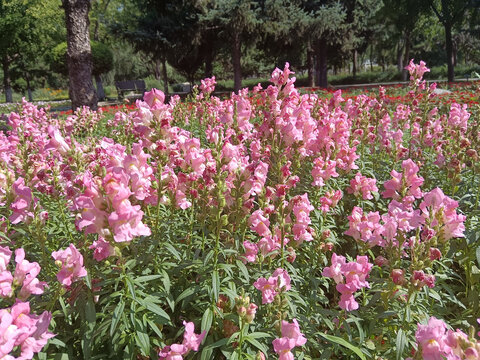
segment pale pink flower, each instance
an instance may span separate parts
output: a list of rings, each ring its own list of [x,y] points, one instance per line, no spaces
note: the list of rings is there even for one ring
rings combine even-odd
[[[87,272],[83,264],[83,257],[73,244],[70,244],[69,247],[63,250],[52,252],[52,256],[56,261],[61,268],[57,276],[58,281],[65,287],[70,287],[73,282],[82,277],[87,276]]]
[[[268,218],[263,215],[263,211],[259,209],[253,212],[248,221],[250,225],[250,227],[253,231],[257,232],[257,234],[263,237],[271,235],[271,232],[269,228],[270,224],[270,222]]]
[[[243,257],[242,256],[242,261],[245,265],[248,262],[255,262],[257,253],[258,253],[258,246],[255,244],[249,241],[244,241],[243,245],[246,251]]]
[[[253,285],[256,289],[261,291],[262,293],[262,304],[272,303],[277,293],[277,286],[278,278],[276,277],[270,277],[268,280],[262,277],[257,280]]]
[[[452,350],[446,343],[446,332],[447,328],[445,323],[441,320],[439,320],[434,317],[430,317],[427,325],[418,324],[415,336],[420,349],[421,348],[423,359],[428,360],[441,360]]]

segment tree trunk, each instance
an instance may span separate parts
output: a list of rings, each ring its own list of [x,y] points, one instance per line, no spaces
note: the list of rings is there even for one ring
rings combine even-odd
[[[205,78],[211,78],[213,75],[213,64],[214,56],[213,41],[207,41],[207,43],[205,46]]]
[[[397,69],[399,72],[403,72],[403,47],[400,42],[398,45],[397,52]]]
[[[405,36],[405,48],[404,59],[403,64],[408,64],[410,60],[410,47],[411,43],[410,38],[410,31],[406,31]],[[408,81],[406,80],[410,77],[409,76],[408,70],[407,70],[403,68],[402,71],[402,81]]]
[[[358,55],[357,50],[353,50],[352,53],[352,60],[353,64],[352,69],[353,77],[355,78],[357,74],[357,61]]]
[[[165,95],[167,95],[167,97],[169,93],[168,86],[168,78],[166,62],[166,57],[162,58],[162,70],[163,74],[164,90]]]
[[[97,99],[92,79],[92,59],[89,32],[89,21],[88,14],[90,7],[90,0],[61,0],[65,11],[67,34],[67,60],[69,76],[69,92],[72,103],[72,109],[75,110],[79,107],[83,106],[87,106],[93,109],[97,109]]]
[[[310,87],[314,87],[315,85],[315,75],[314,56],[314,52],[310,45],[307,50],[307,59],[308,79],[308,86]]]
[[[104,100],[105,98],[105,94],[103,85],[102,80],[100,75],[95,75],[95,78],[97,90],[97,96],[98,100]]]
[[[161,80],[162,77],[161,72],[161,66],[162,62],[159,58],[155,58],[154,63],[154,75],[156,80]]]
[[[318,43],[317,49],[317,83],[319,87],[323,88],[327,88],[328,84],[327,73],[328,68],[327,67],[327,42],[325,38],[321,38]]]
[[[451,33],[452,28],[451,24],[447,22],[445,23],[444,23],[446,38],[446,49],[447,57],[448,77],[448,81],[453,83],[454,79],[454,55],[453,48],[452,31]]]
[[[237,94],[241,88],[242,84],[241,63],[241,43],[240,34],[238,31],[234,30],[233,38],[232,59],[234,75],[234,90]]]
[[[33,102],[33,96],[30,81],[30,77],[27,71],[24,75],[25,77],[27,88],[28,100],[29,102]]]
[[[5,93],[5,98],[7,103],[12,103],[13,101],[12,91],[11,84],[10,72],[9,70],[10,62],[7,56],[5,55],[2,60],[4,78],[3,81]]]

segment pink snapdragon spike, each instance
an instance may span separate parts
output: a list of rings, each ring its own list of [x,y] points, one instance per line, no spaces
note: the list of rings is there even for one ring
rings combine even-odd
[[[194,322],[185,322],[184,320],[183,325],[185,326],[184,339],[182,344],[173,344],[169,346],[164,347],[159,354],[159,359],[176,360],[182,360],[184,355],[185,357],[192,350],[197,352],[201,344],[206,334],[206,331],[204,331],[200,334],[194,334]]]
[[[264,216],[264,214],[262,210],[257,210],[253,212],[248,221],[249,221],[250,227],[253,231],[257,232],[258,235],[263,237],[271,235],[271,232],[269,228],[270,224],[270,222],[268,218]]]
[[[267,279],[263,278],[260,278],[253,284],[256,289],[262,292],[262,304],[272,303],[276,295],[281,291],[287,291],[291,289],[291,280],[286,270],[279,268]]]
[[[415,335],[418,345],[421,350],[423,359],[428,360],[442,360],[447,354],[451,352],[451,348],[446,343],[446,332],[447,328],[445,323],[441,320],[436,319],[435,317],[431,317],[429,320],[427,325],[423,325],[419,324]]]
[[[281,326],[281,333],[282,337],[276,339],[272,342],[275,352],[279,355],[279,359],[285,360],[289,360],[294,359],[293,355],[291,352],[292,349],[297,346],[303,346],[307,341],[303,333],[301,333],[297,320],[293,318],[293,323],[289,323],[283,320]]]
[[[24,178],[20,177],[13,183],[13,192],[16,197],[15,201],[11,204],[11,208],[13,211],[9,219],[12,224],[16,224],[20,222],[26,222],[29,218],[33,218],[32,208],[33,202],[33,197],[31,189],[27,186],[25,186],[25,182]]]
[[[87,272],[83,264],[83,257],[73,244],[70,244],[69,247],[63,250],[52,252],[52,256],[56,261],[56,263],[62,268],[57,275],[58,281],[64,286],[68,288],[74,282],[80,278],[87,276]]]
[[[200,87],[199,87],[203,94],[208,95],[206,94],[210,94],[215,90],[216,80],[214,75],[212,78],[206,78],[202,80],[201,79],[201,83]]]
[[[253,284],[256,289],[262,292],[262,304],[272,303],[277,293],[276,289],[277,287],[277,278],[271,276],[268,280],[262,277],[263,278],[260,278]]]
[[[47,331],[52,318],[52,314],[46,311],[39,316],[30,313],[30,304],[27,302],[17,302],[11,308],[0,310],[0,359],[8,359],[9,354],[13,352],[18,352],[21,357],[10,357],[13,359],[32,359],[34,355],[39,352],[46,345],[47,341],[55,335]]]
[[[362,196],[363,200],[368,200],[373,199],[372,192],[378,192],[378,189],[376,185],[376,179],[372,178],[368,178],[365,176],[363,176],[359,171],[351,181],[350,179],[350,186],[351,187],[347,188],[347,192],[356,196]]]
[[[323,276],[330,277],[334,279],[336,283],[336,289],[341,293],[341,297],[339,303],[340,308],[349,311],[356,310],[359,306],[354,297],[355,292],[362,288],[370,287],[369,283],[366,281],[373,266],[374,265],[368,262],[368,257],[364,256],[357,256],[356,261],[348,262],[348,264],[343,256],[339,256],[334,253],[332,255],[332,265],[324,269],[322,273]]]
[[[302,195],[294,197],[291,201],[294,205],[293,206],[293,213],[295,217],[295,222],[293,226],[292,231],[294,236],[294,240],[299,244],[303,243],[303,241],[312,241],[313,239],[311,234],[312,230],[309,226],[311,224],[310,213],[314,208],[311,204],[308,198],[308,194],[306,193]]]
[[[60,154],[65,156],[70,149],[70,147],[61,134],[58,128],[55,127],[51,125],[49,125],[47,129],[48,134],[50,137],[50,142],[45,146],[45,150],[55,150],[59,152]]]
[[[437,230],[437,233],[442,234],[442,241],[446,241],[455,237],[464,237],[465,228],[464,223],[466,216],[457,213],[456,210],[458,207],[458,202],[445,195],[441,189],[436,188],[424,195],[424,200],[419,206],[424,217],[429,220],[429,226]]]
[[[246,251],[244,255],[241,260],[245,264],[248,262],[255,262],[258,251],[259,250],[257,245],[251,242],[246,240],[243,244]]]
[[[31,294],[38,295],[43,294],[44,290],[48,283],[44,282],[40,282],[37,277],[40,272],[41,268],[39,264],[35,262],[32,263],[26,260],[25,259],[25,254],[24,249],[20,248],[20,249],[15,250],[15,257],[16,267],[13,279],[17,284],[22,284],[22,288],[17,296],[19,299],[24,300]]]
[[[418,199],[422,197],[422,193],[420,187],[425,180],[417,175],[419,168],[410,158],[402,162],[403,173],[399,173],[394,170],[391,171],[392,179],[384,182],[385,191],[381,194],[385,198],[393,198],[394,200],[401,201],[403,200],[400,193],[403,193],[404,197],[411,196]]]

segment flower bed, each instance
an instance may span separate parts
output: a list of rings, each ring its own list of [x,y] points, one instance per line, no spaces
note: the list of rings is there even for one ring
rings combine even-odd
[[[216,79],[206,79],[186,102],[174,97],[166,104],[162,91],[152,90],[133,109],[123,108],[108,118],[105,111],[78,110],[75,114],[57,117],[24,101],[21,112],[9,114],[9,132],[0,134],[0,309],[0,359],[56,358],[205,359],[293,359],[372,358],[455,359],[478,358],[480,346],[475,334],[480,311],[478,294],[480,290],[479,151],[478,105],[444,101],[421,79],[427,67],[410,63],[411,87],[407,94],[393,101],[384,91],[344,98],[339,90],[327,98],[297,92],[289,66],[273,71],[271,87],[243,91],[224,100],[211,96]]]

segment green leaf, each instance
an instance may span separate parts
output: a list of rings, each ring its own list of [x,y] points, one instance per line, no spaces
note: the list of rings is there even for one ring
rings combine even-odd
[[[250,279],[249,275],[248,270],[244,264],[239,260],[236,261],[237,266],[244,277],[247,283],[251,282],[250,281]]]
[[[164,270],[162,270],[163,280],[163,282],[165,290],[166,293],[170,293],[170,289],[171,285],[170,279],[168,273]]]
[[[161,307],[154,303],[148,298],[144,299],[137,299],[136,302],[143,306],[150,311],[151,311],[156,314],[163,318],[168,322],[170,321],[170,317],[169,316]]]
[[[245,340],[255,347],[260,350],[264,353],[268,353],[268,349],[265,345],[261,343],[257,340],[253,338],[249,335],[249,336],[244,337],[244,341]]]
[[[201,328],[201,332],[206,331],[206,333],[207,335],[211,327],[213,320],[213,314],[214,316],[212,309],[209,307],[204,313],[202,317]]]
[[[219,277],[218,270],[214,270],[212,273],[212,286],[214,294],[215,300],[216,301],[218,301],[220,286],[220,281]]]
[[[166,249],[178,260],[181,261],[182,259],[180,255],[176,249],[171,244],[167,243],[168,244],[165,244]]]
[[[144,317],[149,325],[152,329],[158,336],[158,337],[162,338],[163,336],[162,332],[161,331],[153,321],[149,319]]]
[[[176,305],[177,304],[182,300],[192,295],[196,292],[196,288],[192,287],[185,289],[180,295],[179,295],[175,301]]]
[[[349,349],[355,353],[360,359],[365,360],[366,360],[366,358],[362,351],[357,347],[351,344],[344,339],[336,336],[321,333],[317,333],[329,341],[343,346]]]
[[[136,319],[135,328],[135,341],[139,348],[141,349],[142,355],[146,356],[149,355],[150,351],[150,340],[148,335],[146,332],[142,322],[138,319]]]
[[[85,305],[85,319],[86,323],[85,330],[82,337],[81,344],[84,358],[89,359],[91,356],[93,333],[95,329],[96,319],[96,314],[95,305],[92,298],[89,298]]]
[[[399,329],[397,334],[396,343],[396,360],[398,360],[402,359],[402,356],[406,343],[407,340],[405,335],[402,329]]]
[[[122,299],[116,307],[114,311],[113,312],[112,320],[110,328],[110,336],[112,337],[114,334],[116,330],[117,325],[120,320],[124,310],[125,304],[124,300]]]
[[[478,246],[476,250],[476,257],[478,265],[480,266],[480,246]]]
[[[142,283],[157,279],[162,277],[162,275],[145,275],[147,276],[142,276],[135,278],[134,282],[138,284],[142,284]]]

